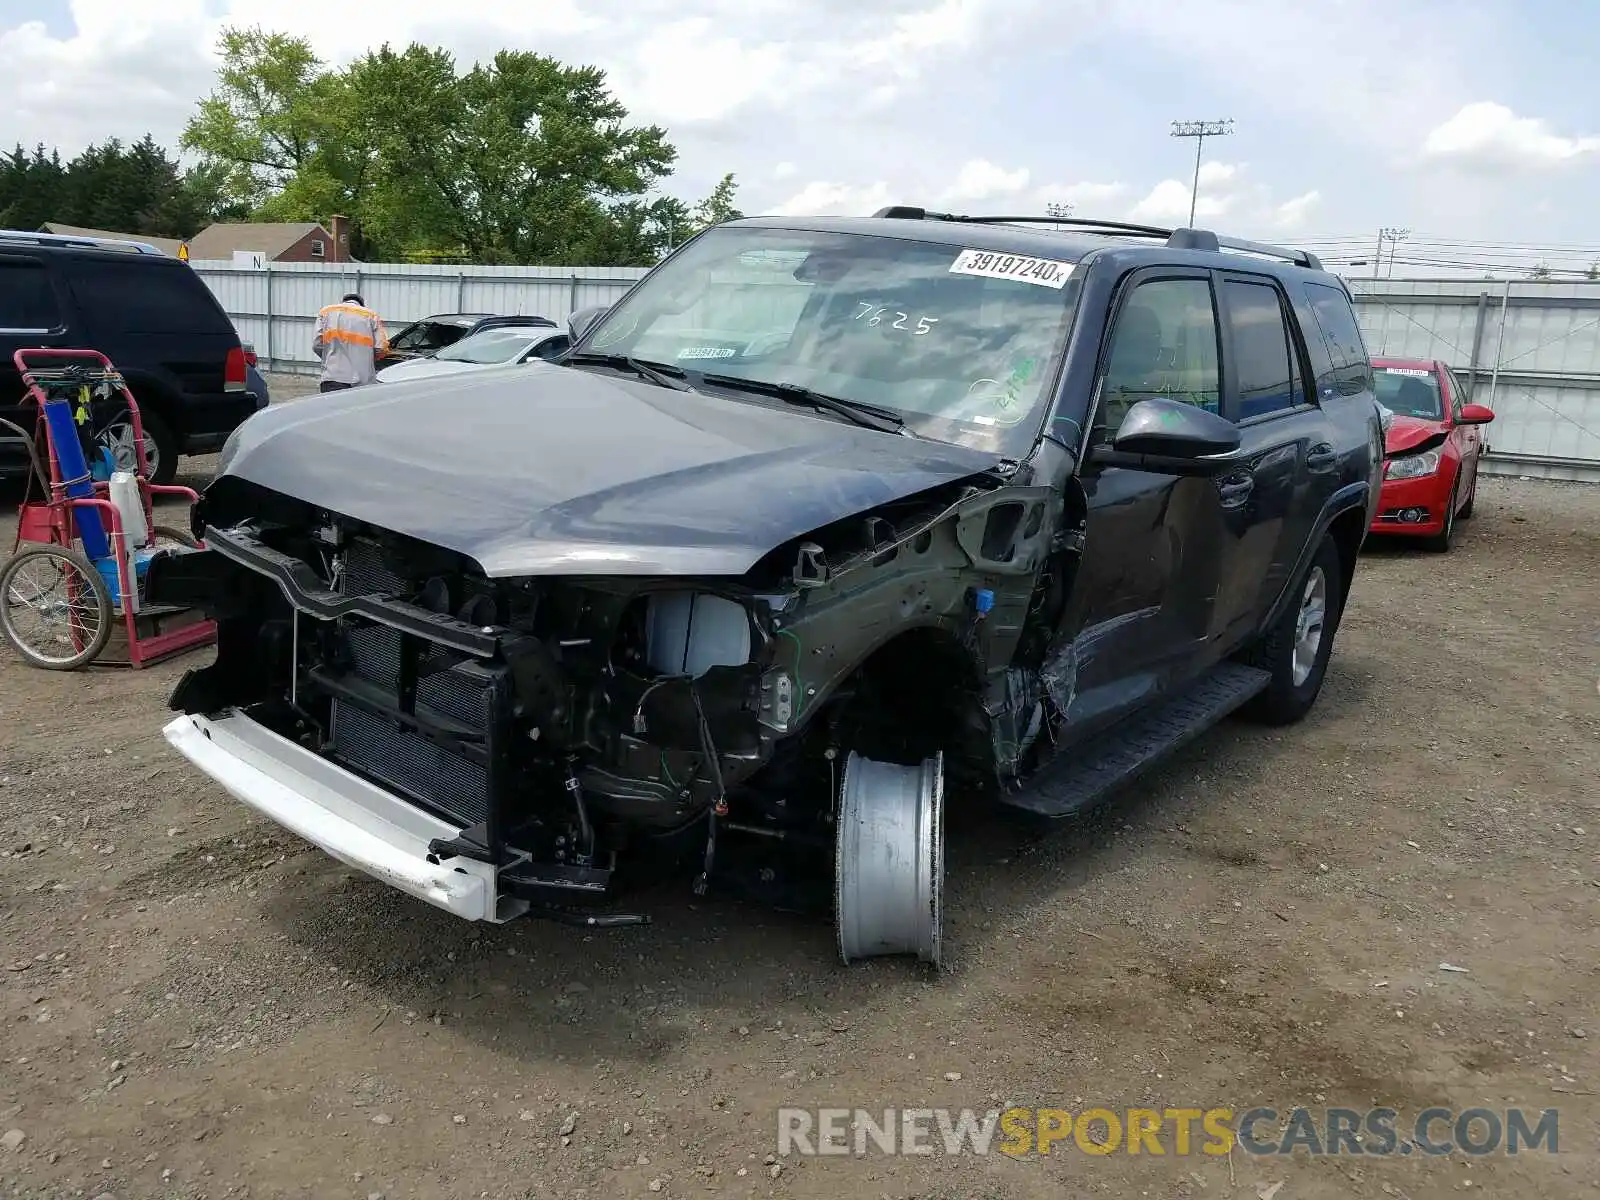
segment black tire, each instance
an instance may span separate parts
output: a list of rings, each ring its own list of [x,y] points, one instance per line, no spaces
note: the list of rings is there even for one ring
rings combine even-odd
[[[1452,488],[1447,506],[1443,528],[1440,533],[1425,539],[1424,544],[1430,551],[1437,553],[1449,553],[1452,543],[1457,514],[1459,478]]]
[[[187,531],[168,525],[157,523],[151,529],[154,540],[164,539],[189,549],[198,549],[201,545],[200,541]]]
[[[111,636],[113,615],[110,593],[96,568],[78,551],[55,546],[37,545],[24,550],[12,557],[0,572],[0,630],[25,661],[41,669],[64,671],[77,669],[93,661],[104,649]],[[64,577],[68,566],[84,579],[90,594],[86,601],[95,618],[95,629],[83,632],[83,638],[72,654],[58,657],[45,655],[30,647],[14,625],[11,601],[12,589],[19,575],[45,558],[54,561],[57,583]]]
[[[1268,725],[1287,725],[1301,720],[1313,707],[1321,689],[1342,611],[1343,567],[1339,552],[1331,537],[1324,537],[1307,567],[1297,580],[1283,612],[1244,658],[1248,664],[1270,672],[1271,683],[1241,710],[1242,716]],[[1323,610],[1319,638],[1306,673],[1301,675],[1296,664],[1296,649],[1300,642],[1302,613],[1313,590],[1313,581],[1319,580]]]
[[[147,460],[153,468],[150,473],[150,482],[163,485],[170,484],[176,475],[180,453],[175,435],[158,414],[142,408],[140,414],[145,438]],[[131,452],[131,420],[124,412],[107,424],[100,434],[100,444],[112,449],[118,460],[119,469],[132,469]],[[117,448],[118,441],[127,449],[119,454]]]

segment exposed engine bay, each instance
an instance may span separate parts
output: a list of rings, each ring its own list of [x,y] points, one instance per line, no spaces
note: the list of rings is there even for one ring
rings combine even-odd
[[[171,703],[186,714],[238,713],[460,829],[428,844],[430,862],[468,860],[494,867],[506,915],[527,911],[595,924],[643,921],[643,916],[600,909],[624,879],[687,867],[698,890],[727,883],[787,908],[838,905],[836,813],[848,795],[847,761],[942,765],[937,787],[979,797],[1023,773],[1071,697],[1050,650],[1078,546],[1061,538],[1060,494],[1044,488],[964,481],[846,520],[775,550],[739,580],[586,576],[488,578],[470,558],[228,478],[207,513],[248,511],[249,519],[203,529],[210,550],[165,564],[151,587],[209,610],[219,619],[217,662],[184,678]]]

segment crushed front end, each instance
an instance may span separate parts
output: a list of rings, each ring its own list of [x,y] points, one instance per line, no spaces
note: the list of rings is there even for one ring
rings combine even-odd
[[[165,727],[168,742],[236,797],[335,856],[408,893],[470,920],[504,921],[533,910],[586,923],[621,923],[643,919],[608,910],[621,860],[710,859],[706,829],[741,783],[768,761],[794,715],[794,678],[776,663],[774,613],[784,601],[722,584],[647,578],[489,578],[465,556],[252,487],[250,520],[206,529],[208,550],[163,564],[150,583],[164,601],[192,603],[214,614],[220,627],[215,664],[186,674],[170,700],[181,715]]]

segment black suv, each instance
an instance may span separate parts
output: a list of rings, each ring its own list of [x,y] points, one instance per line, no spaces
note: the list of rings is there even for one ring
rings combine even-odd
[[[263,413],[234,436],[196,513],[208,550],[151,565],[151,599],[208,608],[221,622],[217,660],[181,681],[167,739],[241,800],[403,891],[468,919],[503,921],[527,912],[598,925],[642,919],[609,906],[648,863],[679,868],[698,890],[728,885],[831,911],[843,959],[895,952],[940,959],[946,793],[980,811],[1054,818],[1077,813],[1233,710],[1279,725],[1301,719],[1316,701],[1379,487],[1383,441],[1369,363],[1345,285],[1310,254],[1191,230],[1051,219],[966,217],[893,207],[869,219],[744,218],[700,232],[609,307],[572,316],[573,347],[559,362],[426,379]]]
[[[185,263],[143,243],[0,230],[0,416],[31,428],[31,408],[20,406],[24,390],[12,359],[16,349],[42,347],[93,349],[105,354],[123,375],[140,406],[154,482],[171,482],[181,455],[215,451],[238,425],[262,406],[265,394],[251,391],[246,350],[235,327],[201,278]],[[132,440],[124,411],[99,414],[99,440],[115,453],[119,464],[132,465]],[[0,433],[0,478],[27,471],[26,449]]]

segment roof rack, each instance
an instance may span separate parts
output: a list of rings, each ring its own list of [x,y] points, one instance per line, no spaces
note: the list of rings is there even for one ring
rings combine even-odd
[[[1035,224],[1051,226],[1067,226],[1090,233],[1103,232],[1109,235],[1162,238],[1170,248],[1217,252],[1224,249],[1251,253],[1284,260],[1296,265],[1319,271],[1323,265],[1316,256],[1306,251],[1247,240],[1221,236],[1209,230],[1182,228],[1175,230],[1116,221],[1045,216],[982,216],[935,212],[912,206],[888,206],[873,213],[878,218],[942,221],[981,224]]]
[[[152,244],[130,239],[116,239],[71,235],[62,235],[18,230],[0,229],[0,243],[31,243],[41,245],[77,246],[87,248],[130,250],[140,253],[165,256],[161,250]]]

